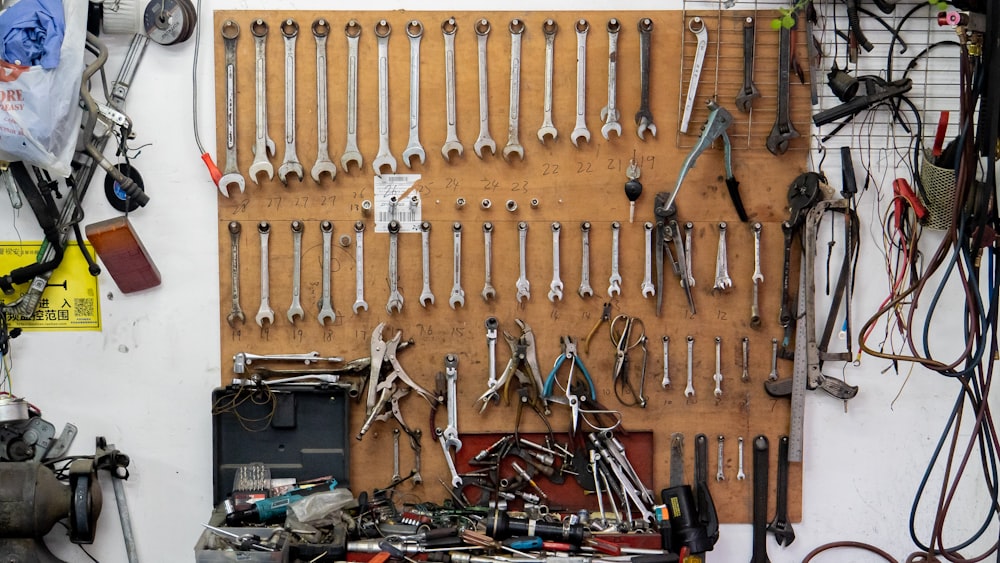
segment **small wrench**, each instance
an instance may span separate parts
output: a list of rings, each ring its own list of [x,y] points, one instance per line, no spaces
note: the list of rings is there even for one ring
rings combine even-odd
[[[719,434],[717,441],[718,446],[717,459],[717,473],[716,478],[717,482],[725,481],[724,468],[724,443],[725,439],[723,435]]]
[[[425,220],[420,225],[422,248],[422,260],[423,288],[419,300],[420,304],[426,308],[427,304],[434,304],[435,300],[430,284],[430,232],[431,224]]]
[[[379,113],[379,143],[378,152],[372,164],[375,175],[381,176],[383,167],[388,166],[392,173],[396,173],[396,159],[391,153],[389,142],[389,96],[388,73],[388,43],[391,32],[391,25],[384,19],[376,23],[374,30],[377,39],[378,59],[378,81],[379,87],[378,91]]]
[[[232,307],[231,311],[227,317],[227,321],[230,327],[234,326],[237,320],[241,323],[245,323],[245,316],[240,304],[240,278],[239,255],[239,248],[241,229],[241,224],[235,221],[231,221],[228,226],[231,244],[232,296]]]
[[[487,389],[494,389],[497,383],[496,368],[496,346],[498,334],[498,322],[497,318],[491,316],[486,319],[485,323],[488,351],[489,351],[488,374]],[[499,404],[500,395],[494,391],[487,400],[493,400],[495,404]],[[485,410],[485,401],[483,407]]]
[[[788,150],[789,141],[800,136],[792,124],[790,116],[789,98],[791,57],[792,57],[791,29],[782,27],[779,33],[778,90],[777,98],[778,104],[776,119],[771,132],[765,143],[768,150],[776,156],[784,154]]]
[[[760,222],[755,222],[752,228],[754,239],[754,272],[752,277],[753,285],[753,291],[750,324],[751,328],[758,329],[761,324],[761,317],[759,311],[758,292],[759,294],[759,284],[764,282],[764,278],[761,272],[760,253],[760,238],[762,226]]]
[[[412,169],[412,158],[417,157],[422,165],[425,161],[425,152],[419,140],[419,120],[420,70],[420,45],[423,32],[423,27],[420,21],[412,20],[407,24],[406,32],[409,39],[410,51],[410,98],[409,121],[409,136],[407,146],[402,154],[403,162]]]
[[[750,383],[749,366],[749,337],[742,337],[742,369],[741,380],[745,383]]]
[[[590,133],[586,124],[586,66],[587,36],[589,29],[589,23],[584,19],[579,19],[575,26],[577,38],[577,94],[576,121],[575,128],[571,134],[571,141],[577,148],[579,139],[583,139],[590,143]]]
[[[475,31],[477,35],[478,49],[479,102],[480,128],[479,136],[474,146],[475,153],[479,158],[483,158],[483,148],[489,148],[491,156],[496,154],[496,143],[492,138],[489,131],[488,86],[487,55],[487,42],[491,27],[489,21],[485,19],[479,19],[475,25]]]
[[[293,269],[292,292],[292,301],[286,315],[290,323],[294,325],[296,318],[301,318],[305,315],[300,302],[301,272],[301,258],[302,236],[304,226],[302,222],[298,220],[291,221],[291,228],[293,240]]]
[[[546,19],[542,27],[545,40],[545,67],[544,90],[543,122],[537,133],[540,142],[544,145],[546,137],[550,136],[554,141],[558,134],[552,119],[553,99],[554,41],[558,28],[555,21],[551,19]]]
[[[694,106],[705,56],[708,45],[708,34],[706,26],[703,20],[699,17],[693,17],[687,24],[688,30],[696,36],[697,40],[697,44],[695,56],[691,72],[688,91],[683,114],[679,129],[681,133],[687,133],[689,127],[691,116]]]
[[[726,222],[719,222],[719,239],[717,257],[714,289],[720,291],[725,291],[733,287],[732,280],[728,272],[728,263],[726,238],[727,226]]]
[[[398,286],[398,235],[400,228],[399,221],[393,220],[388,224],[389,242],[389,254],[388,279],[390,292],[386,307],[387,313],[401,312],[403,305],[403,297],[400,292]]]
[[[317,158],[311,170],[311,176],[315,183],[320,183],[322,174],[328,173],[332,181],[336,178],[337,168],[330,158],[328,141],[327,78],[327,40],[330,30],[329,22],[321,18],[313,22],[312,29],[316,44],[317,80],[317,129],[318,133],[317,152]]]
[[[684,395],[689,398],[695,396],[695,390],[693,384],[693,355],[694,337],[690,335],[687,338],[687,382]]]
[[[464,307],[465,302],[464,297],[464,291],[461,285],[461,244],[462,224],[456,221],[453,225],[453,249],[454,253],[453,262],[453,286],[449,300],[449,304],[454,311],[457,305]]]
[[[291,19],[286,19],[281,26],[281,32],[284,39],[285,55],[285,144],[284,159],[278,171],[278,175],[283,184],[287,184],[288,175],[293,172],[301,182],[304,172],[303,168],[297,157],[296,144],[295,83],[296,74],[295,63],[295,47],[299,28],[298,23]]]
[[[548,294],[548,298],[550,302],[561,301],[563,297],[563,283],[560,276],[560,240],[561,224],[558,222],[553,222],[551,226],[552,234],[553,270],[553,277],[550,286],[550,290]]]
[[[273,157],[276,152],[275,144],[268,134],[267,121],[266,86],[266,40],[269,26],[262,19],[256,19],[251,26],[251,32],[254,37],[255,47],[255,109],[256,123],[254,153],[254,160],[250,169],[250,177],[259,185],[259,174],[262,172],[266,173],[269,180],[273,179],[273,167],[268,159],[268,155]]]
[[[753,71],[755,40],[755,19],[751,16],[747,16],[744,21],[743,28],[743,48],[744,52],[743,69],[743,85],[735,100],[736,106],[738,110],[744,113],[749,113],[752,107],[753,100],[760,97],[759,91],[753,81]],[[811,37],[807,41],[812,41]]]
[[[245,181],[238,169],[235,122],[236,104],[236,45],[240,32],[240,26],[233,20],[225,20],[220,31],[223,38],[225,52],[226,88],[226,162],[222,176],[219,180],[218,187],[223,196],[229,198],[229,185],[237,185],[241,193],[245,192]]]
[[[670,387],[671,383],[669,376],[669,336],[662,336],[663,350],[663,378],[661,382],[661,387],[665,389]]]
[[[487,301],[496,297],[496,291],[492,284],[491,276],[492,264],[492,240],[493,224],[490,222],[484,222],[483,226],[484,242],[484,250],[485,270],[484,277],[485,275],[484,287],[481,294],[484,300]]]
[[[744,468],[744,439],[741,435],[738,439],[738,470],[736,478],[741,481],[746,479],[746,476]]]
[[[414,484],[418,485],[422,483],[422,477],[420,473],[421,467],[421,462],[422,446],[421,442],[422,434],[422,430],[418,428],[414,428],[410,437],[411,447],[414,452],[414,466],[412,474],[412,480]]]
[[[355,265],[356,275],[356,300],[353,306],[353,311],[357,316],[359,309],[363,309],[368,312],[368,305],[364,298],[364,254],[363,235],[365,228],[365,224],[360,220],[355,223],[356,254],[356,261]]]
[[[347,74],[346,140],[345,151],[341,158],[341,165],[345,172],[349,172],[349,166],[352,161],[360,168],[363,166],[363,157],[358,148],[357,141],[357,100],[358,78],[358,46],[362,28],[357,20],[351,19],[345,26],[345,35],[348,43]]]
[[[644,277],[641,286],[641,291],[644,298],[648,298],[655,295],[655,288],[652,282],[652,238],[653,224],[650,222],[644,222],[645,244]]]
[[[772,347],[771,366],[771,370],[768,376],[768,381],[777,381],[779,377],[777,366],[778,348],[778,342],[777,338],[772,338]]]
[[[642,141],[644,136],[647,130],[655,137],[657,128],[653,122],[653,116],[649,107],[650,67],[651,35],[653,27],[653,21],[649,18],[641,18],[638,23],[638,28],[640,35],[640,78],[641,102],[640,107],[635,116],[635,121],[637,125],[637,134]]]
[[[274,323],[274,313],[269,304],[269,275],[268,252],[268,246],[270,225],[267,221],[263,221],[258,224],[258,231],[260,236],[261,252],[261,292],[260,307],[255,319],[258,325],[263,328],[263,323],[266,319],[270,325]]]
[[[333,226],[331,222],[325,220],[320,224],[323,242],[322,267],[322,297],[318,305],[319,308],[318,321],[321,326],[325,326],[326,321],[335,322],[336,316],[331,304],[331,273],[332,251],[332,234]]]
[[[608,104],[601,109],[600,115],[603,125],[601,131],[604,138],[609,141],[610,132],[615,132],[617,137],[621,136],[622,129],[619,121],[620,113],[616,105],[617,73],[617,48],[618,34],[620,30],[620,23],[617,19],[613,18],[607,22],[607,27],[609,42],[608,85]]]
[[[455,35],[459,26],[454,18],[449,18],[442,23],[442,32],[444,37],[445,49],[446,112],[447,126],[446,140],[442,148],[442,154],[446,162],[450,162],[450,154],[455,151],[458,156],[462,156],[464,150],[457,133],[456,87]]]
[[[589,236],[591,228],[590,222],[581,222],[582,248],[581,271],[581,281],[578,293],[581,298],[595,295],[590,283],[590,247]]]
[[[400,448],[399,444],[400,438],[400,429],[394,428],[392,432],[393,438],[393,464],[394,472],[391,478],[391,482],[394,484],[401,482],[402,478],[400,474]]]
[[[530,284],[526,274],[526,236],[528,228],[528,224],[522,221],[518,223],[519,245],[519,260],[520,274],[516,284],[517,291],[516,296],[517,303],[521,303],[525,299],[530,299]]]
[[[458,436],[459,434],[457,426],[458,399],[457,394],[457,380],[458,376],[457,367],[458,359],[456,355],[448,353],[445,357],[445,374],[447,385],[447,401],[448,423],[443,432],[445,443],[449,449],[454,448],[455,453],[462,449],[462,442]]]
[[[519,140],[519,104],[520,82],[521,48],[521,36],[525,27],[523,21],[514,18],[509,25],[509,29],[511,36],[511,60],[508,141],[502,152],[505,161],[510,162],[510,154],[517,154],[522,162],[524,158],[524,150]]]
[[[685,264],[686,286],[682,281],[682,286],[689,288],[692,288],[697,284],[693,274],[692,248],[693,234],[693,222],[686,222],[684,227],[685,231],[685,239],[684,243],[685,251]]]
[[[712,378],[715,383],[714,395],[718,399],[722,397],[722,390],[721,385],[723,380],[723,376],[721,372],[721,337],[715,337],[715,361],[716,371]]]
[[[609,284],[608,293],[609,297],[615,297],[621,295],[621,285],[622,279],[619,270],[619,245],[620,223],[616,221],[611,224],[612,232],[612,257],[611,274],[609,278]]]

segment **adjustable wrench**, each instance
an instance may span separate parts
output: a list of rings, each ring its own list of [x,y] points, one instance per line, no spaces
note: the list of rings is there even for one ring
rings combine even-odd
[[[651,111],[649,107],[650,67],[651,33],[653,26],[653,21],[649,18],[641,18],[638,23],[638,28],[640,35],[640,75],[641,105],[635,116],[635,121],[637,125],[637,134],[642,141],[644,136],[647,129],[655,138],[656,130]]]
[[[768,520],[767,522],[769,486],[769,444],[766,436],[760,435],[753,440],[753,506],[752,529],[752,554],[751,563],[771,563],[768,556],[766,539]]]
[[[464,297],[464,291],[461,285],[461,244],[462,224],[456,221],[453,225],[453,250],[454,254],[453,261],[453,286],[449,300],[449,304],[454,311],[457,305],[464,307],[465,302]]]
[[[718,246],[714,289],[720,291],[725,291],[732,288],[733,283],[728,271],[728,263],[726,237],[727,225],[725,222],[719,222],[719,242]]]
[[[502,152],[505,161],[510,162],[510,154],[517,154],[522,162],[524,158],[524,150],[519,140],[519,106],[521,51],[521,36],[525,27],[523,21],[514,18],[509,25],[509,29],[511,36],[511,60],[508,141]]]
[[[755,222],[752,228],[754,239],[754,272],[752,278],[753,285],[750,324],[751,328],[758,329],[761,324],[761,318],[759,310],[759,302],[758,298],[759,292],[759,284],[763,282],[764,278],[761,272],[760,253],[760,238],[762,226],[760,222]]]
[[[581,298],[589,296],[593,296],[594,292],[590,282],[590,243],[589,238],[591,227],[590,221],[581,223],[582,247],[581,270],[581,281],[578,293]]]
[[[229,197],[229,185],[237,185],[241,193],[245,192],[245,180],[238,170],[235,123],[236,101],[236,43],[240,33],[240,26],[234,20],[227,20],[222,24],[221,34],[223,38],[225,53],[226,81],[226,162],[222,176],[218,183],[218,187],[223,196]]]
[[[445,374],[447,385],[447,401],[448,423],[443,432],[443,437],[448,448],[453,448],[456,453],[462,449],[462,441],[458,438],[457,417],[457,380],[458,376],[457,369],[458,357],[452,353],[445,356]]]
[[[688,91],[683,114],[679,129],[681,133],[687,133],[689,127],[691,115],[693,110],[699,84],[701,73],[708,44],[708,33],[704,21],[699,17],[693,17],[687,24],[689,31],[695,35],[697,40],[696,52],[691,72]]]
[[[259,185],[259,174],[262,172],[266,173],[269,180],[273,179],[273,167],[268,159],[268,155],[273,157],[277,151],[274,141],[269,137],[267,125],[266,78],[266,39],[268,31],[268,25],[262,19],[256,19],[251,26],[251,32],[254,37],[255,49],[255,115],[256,119],[254,153],[254,160],[250,168],[250,177]]]
[[[359,169],[363,166],[363,158],[357,146],[357,96],[358,74],[358,46],[362,28],[357,20],[352,19],[345,25],[345,34],[348,45],[347,70],[347,96],[346,119],[346,138],[345,151],[341,158],[341,165],[345,172],[349,172],[349,165],[353,161]]]
[[[389,96],[388,73],[388,43],[391,32],[391,27],[387,21],[383,19],[376,23],[374,30],[377,39],[378,61],[378,81],[379,87],[378,91],[379,105],[379,143],[378,152],[372,164],[375,175],[381,176],[383,167],[388,166],[392,173],[396,173],[396,159],[391,153],[389,142]]]
[[[302,222],[298,220],[294,220],[291,224],[291,228],[293,240],[293,269],[292,292],[292,301],[286,315],[290,323],[294,325],[296,317],[301,318],[305,315],[300,302],[301,272],[301,258],[302,236],[304,226]]]
[[[489,21],[481,18],[475,25],[475,31],[477,35],[478,49],[479,104],[480,126],[479,136],[474,146],[475,153],[479,158],[483,158],[483,148],[489,148],[491,156],[496,154],[496,143],[492,138],[489,131],[488,86],[487,57],[487,42],[491,27]]]
[[[652,280],[652,238],[653,224],[649,222],[644,223],[645,245],[644,276],[641,286],[641,291],[644,298],[648,298],[655,295],[655,289]]]
[[[611,131],[615,132],[619,138],[622,130],[619,120],[620,113],[616,105],[617,74],[616,70],[617,62],[617,48],[618,34],[620,30],[620,23],[617,19],[613,18],[608,21],[607,26],[609,45],[608,82],[608,104],[601,109],[600,116],[604,124],[601,129],[602,136],[608,141]]]
[[[755,19],[751,16],[747,16],[744,21],[743,28],[743,48],[744,52],[743,69],[743,85],[735,100],[736,106],[738,110],[744,113],[749,113],[752,107],[753,100],[760,97],[760,93],[753,81],[753,71],[755,40]]]
[[[522,221],[518,223],[519,245],[519,262],[520,274],[516,284],[516,299],[519,304],[525,299],[530,299],[530,284],[526,274],[526,236],[528,228],[528,224]]]
[[[455,151],[458,156],[462,156],[464,150],[457,133],[456,86],[455,36],[458,28],[455,18],[449,18],[442,23],[442,32],[444,37],[445,51],[446,112],[447,127],[445,143],[442,147],[442,154],[446,162],[450,162],[450,154]]]
[[[744,439],[741,435],[738,439],[738,467],[737,480],[745,480],[746,476],[744,469]]]
[[[571,136],[572,143],[578,147],[578,142],[581,138],[590,143],[590,133],[587,127],[585,114],[586,110],[586,46],[589,23],[583,19],[579,19],[575,26],[577,38],[577,91],[576,124]]]
[[[609,284],[608,293],[609,297],[615,297],[621,295],[621,285],[622,279],[619,270],[619,245],[620,223],[616,221],[611,224],[612,232],[612,247],[611,274],[609,278]]]
[[[261,252],[261,290],[260,307],[255,319],[258,325],[263,328],[263,321],[267,320],[269,324],[273,324],[274,318],[274,313],[269,304],[269,280],[268,247],[270,225],[265,221],[258,223],[258,231],[260,236]]]
[[[368,305],[364,298],[364,254],[363,235],[365,228],[365,224],[358,220],[355,224],[356,254],[356,262],[355,266],[356,274],[356,300],[353,306],[353,311],[357,316],[359,309],[368,310]]]
[[[412,158],[417,157],[422,165],[425,161],[425,152],[419,140],[419,120],[420,70],[420,45],[423,32],[423,27],[420,21],[412,20],[407,24],[406,32],[409,39],[410,51],[410,97],[409,120],[409,136],[407,146],[402,154],[403,162],[412,169]]]
[[[395,220],[391,220],[388,226],[389,240],[388,273],[389,295],[386,307],[387,313],[401,312],[403,305],[403,297],[400,292],[398,286],[398,235],[400,228],[400,224]]]
[[[322,295],[321,300],[318,305],[319,307],[318,321],[321,326],[325,326],[325,321],[335,322],[336,316],[331,304],[331,286],[332,234],[333,226],[330,221],[323,221],[320,226],[322,234],[323,244],[322,267]]]
[[[784,546],[790,545],[795,539],[794,531],[789,519],[787,509],[789,449],[789,436],[783,436],[779,437],[778,454],[777,482],[776,501],[776,512],[774,518],[767,527],[768,531],[772,532],[778,544]]]
[[[689,398],[695,396],[695,390],[693,386],[693,355],[694,337],[690,335],[687,338],[687,382],[684,395]]]
[[[318,133],[317,152],[317,158],[311,170],[311,176],[315,183],[320,183],[322,174],[328,173],[332,181],[336,178],[337,168],[330,158],[328,141],[327,78],[327,40],[330,30],[329,22],[321,18],[313,22],[312,29],[316,44],[317,78],[317,129]]]
[[[671,383],[669,376],[669,336],[662,336],[663,352],[663,377],[661,383],[661,387],[665,389],[670,387]]]
[[[278,171],[278,175],[283,184],[287,184],[288,175],[293,172],[300,182],[303,178],[304,170],[298,159],[296,149],[295,80],[296,76],[295,61],[295,50],[296,40],[299,30],[298,23],[291,19],[286,19],[281,26],[281,32],[284,39],[285,57],[285,144],[284,159]]]
[[[420,225],[422,248],[422,259],[423,289],[418,301],[425,309],[428,303],[433,305],[435,301],[430,285],[430,232],[431,224],[425,220]]]
[[[551,226],[552,234],[553,270],[553,277],[550,286],[550,290],[548,294],[548,298],[550,302],[554,302],[563,298],[563,283],[560,276],[560,238],[561,226],[559,222],[553,222]]]
[[[232,288],[232,306],[231,311],[227,317],[227,322],[232,328],[237,320],[241,323],[245,323],[245,316],[240,304],[240,279],[239,256],[239,245],[241,229],[241,224],[235,221],[231,221],[228,226],[230,235],[231,249],[231,264],[232,276],[231,280]]]
[[[716,370],[712,378],[715,383],[714,395],[717,399],[722,397],[722,390],[721,385],[723,380],[723,376],[721,372],[721,337],[716,336],[715,339],[715,362]]]
[[[484,287],[481,294],[485,302],[496,297],[496,291],[492,284],[491,276],[492,262],[492,240],[493,224],[490,222],[484,222],[483,226],[484,242],[484,270]]]
[[[555,141],[558,133],[552,121],[553,99],[554,41],[558,28],[555,21],[547,18],[543,24],[542,28],[545,39],[545,68],[543,114],[543,122],[537,133],[538,137],[543,146],[548,135]]]
[[[791,29],[782,27],[779,33],[779,53],[778,104],[776,120],[771,132],[766,141],[766,147],[775,156],[784,154],[788,148],[789,141],[800,136],[792,124],[789,109],[789,85],[792,50],[791,39]]]

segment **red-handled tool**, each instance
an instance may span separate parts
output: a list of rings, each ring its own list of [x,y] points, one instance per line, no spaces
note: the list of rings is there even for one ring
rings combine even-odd
[[[928,213],[927,209],[913,191],[905,178],[898,178],[892,182],[895,197],[894,202],[895,228],[899,230],[901,223],[902,215],[904,211],[903,204],[904,200],[914,212],[918,220],[922,221],[927,217]]]
[[[945,135],[949,123],[950,113],[949,111],[942,111],[939,116],[939,120],[932,148],[932,154],[936,161],[941,156],[943,149]]]
[[[219,182],[222,178],[222,174],[214,162],[211,155],[207,152],[200,155],[206,166],[215,185],[218,186]]]

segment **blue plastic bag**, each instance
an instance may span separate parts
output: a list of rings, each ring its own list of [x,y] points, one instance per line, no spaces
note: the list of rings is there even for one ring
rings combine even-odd
[[[21,0],[0,14],[0,60],[13,64],[28,66],[38,66],[50,70],[56,68],[60,59],[60,50],[65,32],[65,19],[61,0]]]

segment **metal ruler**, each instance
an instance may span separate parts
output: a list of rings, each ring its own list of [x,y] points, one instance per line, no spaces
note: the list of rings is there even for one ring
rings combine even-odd
[[[806,257],[801,263],[799,281],[796,333],[793,369],[789,435],[789,462],[801,462],[803,458],[805,399],[807,380],[808,364],[807,360],[806,313],[806,275],[807,269],[813,267],[814,259],[809,259],[806,251]]]

